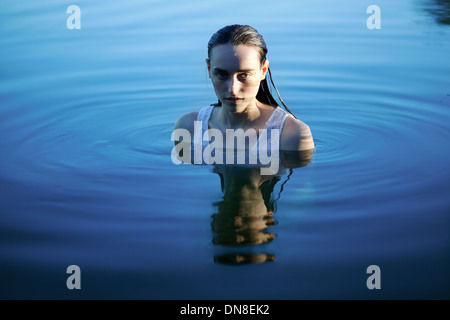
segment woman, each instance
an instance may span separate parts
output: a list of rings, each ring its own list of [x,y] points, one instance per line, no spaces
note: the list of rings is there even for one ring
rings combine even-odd
[[[206,130],[211,129],[219,130],[225,138],[228,129],[253,129],[257,132],[262,129],[277,130],[279,139],[277,143],[280,151],[305,151],[314,149],[314,144],[310,129],[306,124],[299,120],[289,111],[280,98],[287,111],[282,110],[270,93],[266,75],[270,76],[269,62],[266,58],[267,48],[263,38],[254,28],[244,25],[230,25],[219,30],[212,36],[208,44],[208,57],[206,61],[208,72],[218,99],[218,103],[204,108],[197,112],[188,113],[180,117],[175,124],[175,129],[187,129],[194,139],[199,139],[204,146],[210,142],[201,140]],[[195,135],[194,121],[202,121],[202,135]]]

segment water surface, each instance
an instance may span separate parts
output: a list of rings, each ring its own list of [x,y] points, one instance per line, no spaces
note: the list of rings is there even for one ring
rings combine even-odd
[[[450,116],[449,9],[447,1],[358,1],[354,0],[282,1],[261,5],[261,1],[75,1],[3,1],[0,5],[0,240],[0,297],[4,299],[422,299],[450,299],[450,268],[449,131]],[[206,44],[213,32],[231,23],[251,24],[263,34],[267,43],[273,77],[285,102],[311,129],[317,146],[308,165],[287,171],[265,190],[266,213],[239,219],[244,227],[251,225],[252,237],[242,237],[242,230],[232,230],[232,241],[222,235],[218,222],[236,221],[236,199],[225,202],[220,175],[212,166],[176,165],[171,160],[173,122],[181,115],[217,101],[205,70]],[[75,264],[81,268],[82,290],[66,289],[66,267]],[[81,9],[81,30],[68,30],[66,7],[76,3]],[[381,29],[369,30],[366,25],[368,5],[377,4],[381,10]],[[377,264],[381,271],[381,290],[368,290],[366,268]],[[245,203],[250,213],[262,203]]]

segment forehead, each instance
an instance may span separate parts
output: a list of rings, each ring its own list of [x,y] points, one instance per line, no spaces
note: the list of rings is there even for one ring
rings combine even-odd
[[[227,70],[236,69],[247,69],[256,68],[260,67],[260,58],[258,48],[253,46],[241,45],[234,45],[230,44],[223,44],[215,46],[212,50],[210,59],[211,67],[213,68],[215,67]]]

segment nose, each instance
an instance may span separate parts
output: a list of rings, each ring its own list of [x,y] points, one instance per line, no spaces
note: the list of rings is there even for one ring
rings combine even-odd
[[[228,92],[232,95],[236,95],[239,91],[239,82],[237,78],[238,77],[232,76],[234,77],[230,77],[230,79],[228,83]]]

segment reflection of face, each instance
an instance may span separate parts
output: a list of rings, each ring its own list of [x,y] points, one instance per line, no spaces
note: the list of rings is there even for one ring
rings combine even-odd
[[[268,67],[268,61],[267,59],[261,67],[260,57],[258,49],[253,46],[239,45],[235,46],[230,43],[214,46],[211,52],[210,60],[207,60],[209,74],[217,96],[223,106],[230,108],[232,110],[241,110],[247,106],[255,103],[257,93],[259,89],[260,83],[265,77]]]
[[[231,199],[221,201],[217,203],[218,211],[213,217],[211,225],[215,235],[213,242],[216,244],[231,245],[254,245],[263,244],[272,241],[275,237],[275,235],[265,230],[275,223],[272,217],[273,212],[268,211],[261,197],[261,201],[254,202],[246,200],[242,201]]]

